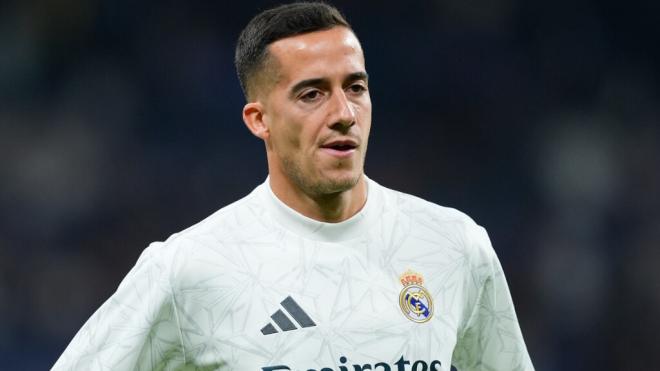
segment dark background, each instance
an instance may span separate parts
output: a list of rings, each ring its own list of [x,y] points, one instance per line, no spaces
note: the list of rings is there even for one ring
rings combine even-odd
[[[374,110],[367,174],[380,183],[466,212],[487,229],[504,267],[531,356],[538,370],[657,370],[660,339],[660,114],[660,1],[600,1],[446,0],[401,2],[335,1],[352,23],[365,48]],[[40,370],[49,368],[87,318],[108,298],[146,245],[187,227],[248,192],[264,180],[267,172],[263,144],[248,133],[241,120],[243,99],[233,67],[233,50],[238,33],[254,14],[275,2],[43,0],[0,2],[0,360],[7,370]]]

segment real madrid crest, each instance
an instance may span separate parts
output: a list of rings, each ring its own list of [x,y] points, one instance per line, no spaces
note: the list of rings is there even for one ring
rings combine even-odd
[[[405,316],[413,322],[422,323],[426,322],[431,319],[433,312],[433,304],[431,296],[427,290],[423,286],[424,280],[421,274],[408,270],[400,276],[400,280],[404,287],[400,293],[399,302],[402,311]]]

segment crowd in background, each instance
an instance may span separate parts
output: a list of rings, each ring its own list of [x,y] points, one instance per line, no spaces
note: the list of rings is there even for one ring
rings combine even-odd
[[[366,173],[379,183],[466,212],[487,229],[504,268],[531,357],[538,371],[658,369],[660,336],[660,22],[660,3],[607,1],[437,0],[433,1],[336,1],[363,42],[374,112]],[[277,2],[36,0],[0,3],[0,355],[4,369],[33,370],[49,368],[87,318],[108,298],[149,242],[167,238],[253,190],[267,175],[263,143],[250,135],[240,119],[244,100],[233,68],[233,51],[239,31],[255,13]]]

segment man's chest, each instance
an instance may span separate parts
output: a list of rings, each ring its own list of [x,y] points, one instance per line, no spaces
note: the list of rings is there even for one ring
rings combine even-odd
[[[200,366],[221,361],[234,370],[381,370],[448,370],[459,324],[464,311],[461,291],[464,279],[460,259],[441,253],[445,249],[421,251],[412,244],[403,243],[397,250],[379,246],[372,241],[355,242],[351,244],[322,244],[284,239],[273,243],[256,246],[230,247],[223,251],[201,254],[187,264],[184,283],[177,290],[177,305],[186,355]]]

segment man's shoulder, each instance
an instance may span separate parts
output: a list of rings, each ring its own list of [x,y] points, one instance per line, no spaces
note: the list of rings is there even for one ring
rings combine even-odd
[[[429,236],[442,236],[443,239],[451,241],[454,246],[470,254],[487,255],[494,253],[485,229],[474,221],[469,215],[455,208],[440,205],[417,196],[381,186],[384,191],[387,207],[394,215],[398,215],[397,219],[405,218],[410,230]]]
[[[204,219],[188,228],[173,234],[163,241],[152,242],[142,253],[137,262],[136,266],[157,266],[159,270],[172,274],[177,271],[176,280],[180,282],[191,282],[196,280],[204,270],[200,265],[205,266],[206,262],[229,262],[238,260],[243,246],[256,243],[254,239],[265,238],[270,238],[267,232],[268,224],[263,215],[263,207],[258,194],[261,188],[257,187],[248,195],[230,204],[223,207]]]
[[[264,209],[258,198],[258,194],[261,190],[261,186],[257,186],[252,192],[240,199],[221,208],[197,223],[183,230],[171,235],[165,241],[157,243],[166,247],[179,249],[183,246],[197,245],[214,246],[225,242],[238,241],[249,236],[253,236],[265,227],[264,219]]]
[[[400,191],[380,186],[384,191],[386,202],[390,207],[414,220],[432,221],[439,225],[448,224],[460,224],[472,227],[478,226],[472,218],[465,213],[452,207],[444,206],[414,195]]]
[[[258,193],[261,189],[261,185],[242,198],[231,203],[221,208],[199,222],[184,230],[177,234],[190,238],[212,234],[217,237],[235,231],[239,231],[248,228],[254,227],[254,223],[263,216],[264,210],[258,199]]]

